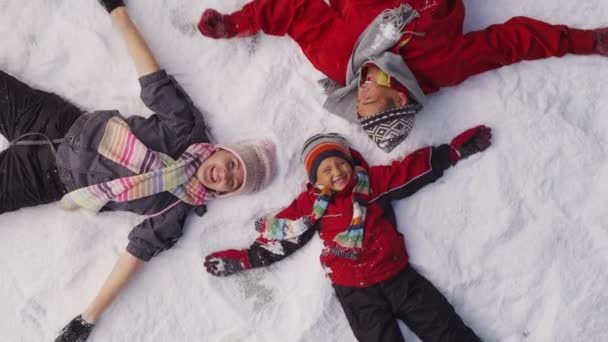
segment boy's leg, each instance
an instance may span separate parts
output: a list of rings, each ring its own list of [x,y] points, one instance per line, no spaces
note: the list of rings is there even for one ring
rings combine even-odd
[[[465,325],[452,306],[440,292],[426,279],[415,271],[409,264],[404,271],[387,281],[383,282],[383,289],[390,300],[397,317],[403,321],[421,340],[426,341],[459,342],[480,341],[473,331]]]
[[[340,303],[345,313],[350,326],[355,336],[359,342],[395,342],[404,341],[396,319],[393,315],[390,305],[382,295],[378,285],[367,288],[359,288],[345,287],[334,285],[334,289]]]

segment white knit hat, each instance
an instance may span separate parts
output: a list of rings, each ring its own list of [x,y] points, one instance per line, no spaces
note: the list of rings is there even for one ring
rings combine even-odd
[[[273,142],[269,140],[261,140],[253,142],[242,142],[229,146],[218,145],[219,148],[226,150],[237,156],[244,168],[244,178],[243,183],[237,191],[231,192],[231,194],[240,193],[244,194],[257,192],[263,189],[270,183],[276,172],[276,155],[275,146]]]

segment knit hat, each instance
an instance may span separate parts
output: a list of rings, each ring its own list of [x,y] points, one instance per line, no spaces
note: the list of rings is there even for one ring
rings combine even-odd
[[[352,165],[354,164],[350,151],[349,145],[345,138],[336,133],[328,133],[326,134],[317,134],[309,138],[304,144],[301,155],[309,180],[313,185],[316,181],[317,169],[323,160],[329,157],[340,157],[346,160]]]
[[[253,142],[242,142],[230,146],[216,145],[220,148],[230,152],[237,156],[241,164],[244,168],[244,178],[243,183],[239,189],[229,194],[241,193],[245,194],[258,192],[265,188],[271,181],[276,171],[276,157],[275,146],[273,142],[269,140],[261,140]]]
[[[419,112],[422,107],[419,103],[412,101],[402,107],[388,110],[365,118],[360,117],[359,120],[361,126],[371,140],[375,142],[377,146],[387,153],[391,151],[404,140],[407,138],[414,124],[415,119],[415,115]]]

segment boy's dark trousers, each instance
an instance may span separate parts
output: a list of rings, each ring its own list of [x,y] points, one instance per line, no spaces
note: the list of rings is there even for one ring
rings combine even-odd
[[[345,287],[334,285],[335,292],[345,313],[356,338],[361,342],[396,342],[405,341],[398,326],[397,320],[402,320],[423,342],[434,341],[450,341],[457,342],[480,341],[473,331],[465,325],[452,306],[440,292],[426,279],[409,266],[392,278],[366,288]]]
[[[34,89],[4,72],[0,71],[0,133],[9,141],[16,140],[28,133],[39,133],[52,140],[63,138],[82,111],[57,95]],[[0,153],[0,214],[25,207],[48,203],[59,200],[65,192],[65,188],[59,178],[55,164],[54,154],[48,143],[41,145],[13,145]],[[26,136],[22,140],[46,142],[48,140],[42,136]]]

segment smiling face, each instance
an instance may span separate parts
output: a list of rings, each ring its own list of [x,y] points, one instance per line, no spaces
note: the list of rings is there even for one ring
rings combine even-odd
[[[405,106],[408,102],[408,98],[405,93],[396,90],[389,87],[378,84],[378,78],[381,73],[380,69],[374,65],[367,65],[362,71],[361,78],[359,82],[358,95],[358,112],[361,117],[367,117],[391,109]]]
[[[207,159],[203,163],[199,168],[196,174],[197,179],[208,189],[212,190],[220,194],[224,194],[236,191],[242,186],[245,176],[245,170],[239,158],[231,152],[220,149],[214,153]]]
[[[325,158],[319,165],[316,176],[316,184],[329,188],[336,192],[344,189],[348,184],[353,175],[353,169],[350,163],[343,158],[334,156]]]

